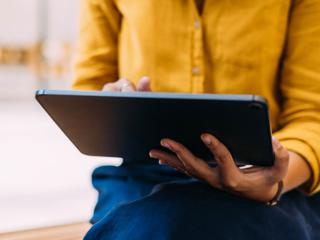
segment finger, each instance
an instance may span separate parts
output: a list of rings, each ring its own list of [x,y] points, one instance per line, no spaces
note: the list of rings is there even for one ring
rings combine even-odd
[[[271,169],[272,174],[276,181],[278,181],[282,180],[285,176],[286,175],[289,163],[289,153],[281,144],[275,137],[273,137],[272,142],[273,149],[275,156],[275,161],[273,166]]]
[[[117,86],[113,83],[109,83],[105,85],[104,86],[102,91],[112,92],[116,92],[117,90]]]
[[[188,160],[187,163],[196,162],[197,160],[197,158],[183,145],[182,144],[170,139],[164,139],[162,140],[161,141],[161,145],[169,149],[176,154],[179,158],[181,160],[184,162],[183,160]]]
[[[204,143],[212,153],[213,154],[218,165],[221,169],[223,172],[232,173],[238,173],[239,171],[238,167],[234,161],[232,156],[228,149],[225,146],[225,145],[212,135],[210,134],[203,134],[202,133],[201,138]]]
[[[171,154],[158,150],[152,150],[149,152],[149,156],[152,158],[160,160],[163,163],[169,165],[174,168],[184,173],[186,172],[186,170],[183,164],[175,155]]]
[[[136,91],[134,84],[127,79],[126,78],[122,78],[116,82],[117,88],[120,90],[118,91],[125,92],[131,92]]]
[[[207,163],[200,159],[196,157],[183,145],[182,144],[172,140],[168,139],[164,139],[160,142],[162,146],[167,148],[174,152],[181,161],[183,163],[184,167],[190,175],[194,176],[206,181],[212,185],[213,186],[218,188],[220,187],[219,176],[217,171],[209,166]]]
[[[138,91],[149,92],[151,91],[151,81],[149,77],[147,76],[143,77],[142,77],[139,82],[137,86],[137,89]]]
[[[222,143],[216,138],[210,134],[202,134],[201,139],[212,153],[218,165],[220,181],[224,188],[228,189],[237,190],[242,181],[244,177],[243,173],[239,170],[234,161],[231,154],[224,144]]]

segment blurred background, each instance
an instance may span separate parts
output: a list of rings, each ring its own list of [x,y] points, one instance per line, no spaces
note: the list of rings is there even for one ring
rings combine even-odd
[[[120,159],[92,158],[81,155],[34,100],[34,91],[39,88],[60,89],[69,89],[72,76],[72,63],[76,49],[77,27],[80,0],[11,0],[9,1],[0,1],[0,217],[0,233],[12,231],[85,221],[88,221],[95,202],[96,194],[91,186],[90,177],[92,171],[97,165],[107,164],[118,165]]]

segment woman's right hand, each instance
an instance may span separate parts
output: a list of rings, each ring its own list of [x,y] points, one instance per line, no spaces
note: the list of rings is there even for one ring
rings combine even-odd
[[[132,92],[136,91],[149,92],[151,91],[151,82],[149,77],[142,77],[139,81],[136,87],[131,81],[127,80],[129,79],[122,78],[115,82],[105,84],[102,91],[117,92]]]

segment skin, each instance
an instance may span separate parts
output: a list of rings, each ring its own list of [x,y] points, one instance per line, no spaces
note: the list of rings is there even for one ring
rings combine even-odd
[[[103,91],[118,92],[125,92],[142,91],[147,92],[151,91],[151,82],[149,77],[145,76],[140,79],[136,87],[132,82],[125,78],[122,78],[115,82],[104,85],[103,90]]]
[[[170,139],[165,139],[161,140],[161,145],[171,150],[172,154],[167,153],[159,150],[151,150],[149,154],[153,158],[159,159],[160,164],[164,164],[169,165],[174,168],[191,176],[206,182],[215,188],[261,202],[267,202],[273,199],[278,190],[278,184],[282,179],[284,182],[284,193],[298,187],[310,178],[310,170],[304,159],[295,153],[291,153],[280,144],[277,139],[273,138],[272,142],[275,155],[275,164],[271,167],[253,167],[245,169],[239,169],[236,165],[228,149],[216,138],[212,135],[206,133],[201,135],[201,138],[206,147],[211,151],[218,165],[216,168],[211,168],[206,162],[192,154],[192,152],[180,143]]]
[[[275,155],[275,162],[273,166],[269,167],[252,167],[244,169],[238,168],[235,163],[229,150],[214,136],[208,133],[204,133],[200,137],[203,143],[211,152],[217,163],[217,167],[212,168],[203,160],[196,156],[182,144],[172,139],[165,138],[161,140],[160,144],[171,151],[171,154],[157,149],[152,149],[149,153],[150,157],[159,160],[159,164],[169,165],[177,170],[207,183],[213,187],[234,194],[261,202],[267,202],[273,199],[278,190],[278,183],[282,180],[284,184],[283,193],[285,193],[300,186],[308,181],[311,176],[311,171],[305,159],[296,153],[289,151],[282,146],[277,139],[273,137],[272,142],[273,148]],[[151,91],[151,82],[149,77],[142,77],[136,86],[128,80],[123,78],[113,83],[109,83],[104,86],[103,91],[131,92],[134,91]]]

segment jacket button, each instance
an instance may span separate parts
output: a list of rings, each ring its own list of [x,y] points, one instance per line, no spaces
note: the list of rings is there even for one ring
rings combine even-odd
[[[197,19],[194,23],[194,27],[195,29],[199,29],[201,26],[201,22],[198,20]]]
[[[198,67],[193,67],[192,70],[192,75],[197,76],[201,74],[200,68]]]

